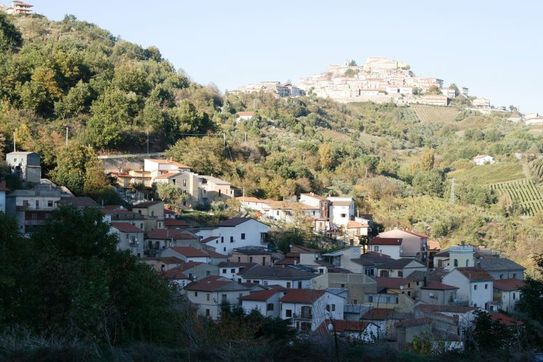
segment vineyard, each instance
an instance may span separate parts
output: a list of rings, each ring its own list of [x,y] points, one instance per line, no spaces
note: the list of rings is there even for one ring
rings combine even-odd
[[[511,200],[516,202],[523,208],[526,215],[532,216],[536,213],[543,210],[543,195],[537,185],[532,180],[526,179],[496,183],[489,186],[499,194],[507,194]]]
[[[419,119],[423,122],[435,122],[448,123],[454,121],[457,116],[459,112],[457,108],[449,107],[440,107],[432,106],[418,105],[411,107],[414,111]]]

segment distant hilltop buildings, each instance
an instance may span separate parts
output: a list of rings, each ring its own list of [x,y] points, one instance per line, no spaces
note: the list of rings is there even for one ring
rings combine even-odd
[[[235,90],[232,92],[243,93],[262,92],[266,92],[274,94],[278,97],[295,97],[304,96],[306,91],[289,83],[283,84],[277,81],[263,81],[258,83],[246,85]]]
[[[4,12],[8,14],[15,15],[29,15],[33,14],[33,5],[19,0],[14,0],[16,1],[12,1],[11,6],[5,6],[1,4],[0,5],[0,12]]]

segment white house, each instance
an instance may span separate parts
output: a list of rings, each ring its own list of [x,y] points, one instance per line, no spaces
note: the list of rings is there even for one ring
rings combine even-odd
[[[242,121],[246,121],[250,120],[255,116],[255,112],[250,112],[244,111],[246,112],[238,112],[237,114],[236,123],[238,123]]]
[[[281,311],[280,299],[282,298],[285,293],[283,288],[274,287],[268,290],[252,292],[248,295],[241,297],[242,307],[245,313],[248,314],[255,310],[265,317],[269,317],[276,318],[280,317]]]
[[[144,231],[130,223],[124,222],[113,222],[111,226],[110,232],[117,235],[118,239],[117,250],[128,250],[133,255],[139,257],[143,257],[144,247]]]
[[[213,236],[217,238],[207,241],[206,245],[213,247],[219,253],[226,255],[230,254],[234,249],[252,246],[266,246],[266,236],[270,229],[267,225],[251,218],[234,218],[223,221],[215,227],[209,228],[203,228],[195,233],[203,239]]]
[[[219,276],[238,282],[242,282],[241,272],[252,267],[257,264],[250,263],[246,263],[238,262],[225,261],[227,262],[222,262],[217,265],[219,269]]]
[[[334,320],[326,319],[320,326],[318,331],[322,334],[332,336],[336,333],[340,337],[347,340],[368,343],[373,343],[378,339],[380,330],[379,326],[375,323],[349,320]]]
[[[341,297],[324,290],[297,289],[295,290],[288,290],[285,295],[281,299],[281,318],[285,320],[290,320],[290,325],[294,327],[299,331],[306,331],[304,332],[314,331],[321,325],[324,320],[329,319],[339,320],[343,319],[345,299]]]
[[[515,279],[503,279],[499,280],[494,280],[494,301],[498,303],[498,308],[507,312],[514,312],[516,305],[519,301],[521,296],[521,289],[525,284],[523,280]]]
[[[400,238],[385,238],[376,236],[369,241],[369,247],[370,251],[381,254],[386,255],[394,259],[400,259],[402,239]]]
[[[487,309],[491,309],[490,305],[493,303],[493,278],[485,271],[479,268],[469,267],[463,267],[461,268],[456,268],[444,276],[442,280],[444,284],[457,287],[457,299],[468,303],[468,305],[476,308]]]
[[[428,237],[424,235],[416,233],[412,231],[408,231],[397,229],[391,230],[379,233],[374,239],[380,240],[385,239],[401,239],[401,242],[399,246],[399,257],[406,258],[415,258],[423,262],[425,262],[427,258],[428,248]],[[383,245],[377,244],[379,246],[379,250],[371,249],[380,253],[382,249],[385,255],[384,249],[393,254],[394,255],[388,255],[397,259],[398,242],[389,241],[387,245],[383,240]],[[373,241],[369,242],[371,246]],[[385,248],[385,246],[389,246],[389,248]]]
[[[478,155],[473,158],[473,162],[477,165],[495,164],[495,160],[492,156],[488,155]]]
[[[355,214],[355,203],[353,198],[347,197],[328,197],[327,199],[331,202],[329,214],[330,221],[337,226],[346,226],[348,222],[354,218]]]

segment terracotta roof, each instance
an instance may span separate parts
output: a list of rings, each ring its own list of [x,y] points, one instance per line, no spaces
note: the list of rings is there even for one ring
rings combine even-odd
[[[143,219],[143,216],[137,213],[124,209],[102,209],[102,212],[107,215],[129,216],[131,216],[130,219],[135,219],[135,218],[139,219]]]
[[[171,171],[173,172],[168,172],[160,175],[155,178],[156,179],[168,179],[172,177],[180,174],[180,172],[176,171]]]
[[[185,289],[187,290],[196,291],[212,292],[215,291],[237,291],[249,290],[252,288],[219,276],[209,276],[189,284]]]
[[[428,240],[427,243],[428,249],[431,250],[440,250],[440,243],[437,241],[432,240]]]
[[[386,320],[391,318],[394,313],[395,312],[391,309],[381,308],[372,308],[362,315],[361,319],[364,320]]]
[[[412,231],[404,231],[415,236],[422,238],[428,238],[428,236]]]
[[[258,264],[254,263],[248,263],[236,262],[226,261],[224,262],[220,262],[217,266],[220,268],[246,268],[251,267]]]
[[[130,223],[124,222],[112,222],[110,226],[124,233],[143,233],[143,230],[135,226]]]
[[[324,197],[311,192],[312,193],[304,193],[300,194],[303,195],[311,197],[322,201],[326,201],[327,199]]]
[[[178,265],[184,264],[184,261],[182,259],[175,257],[148,257],[141,260],[145,262],[148,261],[155,261],[160,262],[166,264],[180,264]]]
[[[368,224],[366,223],[364,224],[356,221],[350,220],[347,224],[347,228],[363,228],[368,226]]]
[[[188,276],[184,274],[183,270],[180,268],[173,268],[171,269],[166,271],[162,274],[166,279],[170,280],[174,280],[189,279],[189,277]]]
[[[181,220],[173,219],[166,219],[164,220],[164,224],[166,227],[183,226],[188,226],[188,225],[185,221]]]
[[[260,203],[264,203],[269,200],[261,199],[259,199],[255,197],[243,196],[235,198],[241,202],[249,202]]]
[[[182,262],[180,266],[178,267],[184,272],[193,268],[200,265],[204,265],[206,263],[191,261],[187,261],[189,262]]]
[[[513,291],[521,289],[525,284],[524,280],[516,279],[501,279],[497,280],[494,280],[493,285],[494,285],[494,289],[496,289],[504,291]]]
[[[198,240],[198,237],[191,233],[187,231],[183,231],[174,229],[154,229],[147,232],[146,238],[148,239],[169,240],[167,239],[180,240]]]
[[[94,207],[98,207],[98,204],[92,198],[84,196],[79,196],[81,197],[71,197],[61,198],[60,202],[58,202],[62,205],[71,205],[78,208]],[[2,187],[0,183],[0,192]]]
[[[206,251],[205,250],[199,249],[192,247],[172,247],[171,249],[184,256],[189,257],[210,257],[210,254]]]
[[[296,303],[311,304],[321,297],[325,292],[324,290],[304,289],[290,289],[286,291],[286,295],[281,298],[281,302],[288,303]]]
[[[390,238],[374,237],[374,238],[370,240],[369,244],[372,245],[391,245],[395,246],[397,245],[401,245],[403,239],[399,238]]]
[[[274,263],[276,265],[294,265],[299,264],[299,258],[287,257]]]
[[[133,208],[147,208],[156,205],[160,203],[162,203],[162,201],[146,201],[144,202],[143,202],[133,205]]]
[[[371,322],[367,322],[348,320],[336,320],[332,321],[327,319],[327,320],[323,321],[321,325],[319,326],[319,330],[324,332],[329,332],[330,330],[329,325],[333,326],[334,330],[339,333],[346,332],[363,332]]]
[[[518,320],[503,313],[497,312],[493,312],[489,313],[489,315],[492,320],[497,321],[506,326],[519,326],[523,324],[523,322]]]
[[[163,159],[147,159],[149,160],[156,163],[161,164],[171,164],[180,168],[191,168],[188,166],[175,161]]]
[[[420,289],[437,290],[449,290],[460,289],[457,287],[438,282],[434,281],[432,281],[425,284],[427,285],[423,287]]]
[[[493,280],[492,276],[485,271],[479,268],[471,267],[463,267],[461,268],[456,268],[456,269],[472,282],[487,281],[491,281]]]
[[[273,296],[278,293],[282,293],[284,289],[274,288],[273,289],[255,292],[248,295],[242,297],[241,300],[254,301],[259,301],[263,302],[266,301]]]
[[[237,248],[233,249],[233,253],[237,253],[245,255],[269,255],[273,254],[264,247],[240,247],[242,248]]]
[[[256,265],[251,268],[244,271],[242,275],[244,279],[252,280],[259,279],[282,280],[308,280],[317,276],[312,273],[305,271],[299,270],[292,267],[284,267],[266,266]]]
[[[397,322],[395,326],[398,327],[411,327],[425,325],[430,325],[431,323],[431,319],[427,318],[414,318],[412,319],[408,319]]]
[[[378,290],[387,289],[400,289],[400,287],[407,284],[408,282],[403,278],[381,277],[376,277],[377,284],[377,288]]]
[[[331,203],[335,206],[350,206],[352,203],[352,201],[337,200],[337,201],[330,200]]]

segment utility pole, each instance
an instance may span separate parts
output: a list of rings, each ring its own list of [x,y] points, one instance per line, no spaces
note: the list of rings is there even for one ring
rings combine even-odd
[[[148,157],[150,153],[149,146],[149,132],[150,131],[146,130],[146,136],[147,138],[146,139],[147,153]]]
[[[66,146],[68,145],[69,135],[69,128],[67,125],[65,128],[66,132],[65,133],[65,142]]]
[[[226,135],[224,132],[223,135],[224,147],[226,148],[227,145],[226,140]]]
[[[244,142],[247,143],[247,132],[244,132]]]
[[[13,135],[13,152],[16,152],[16,132],[14,132]]]
[[[455,181],[454,177],[451,181],[451,188],[450,199],[450,203],[453,204],[455,203]]]

